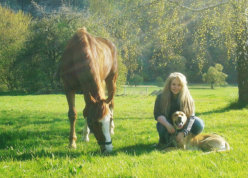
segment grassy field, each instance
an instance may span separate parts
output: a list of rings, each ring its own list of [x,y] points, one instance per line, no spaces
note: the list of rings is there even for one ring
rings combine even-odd
[[[108,156],[101,155],[94,136],[90,135],[90,143],[85,143],[81,141],[81,133],[83,128],[84,122],[82,115],[82,111],[84,107],[83,96],[77,94],[77,99],[76,104],[79,115],[76,128],[78,138],[76,150],[67,149],[69,132],[69,122],[67,118],[67,105],[65,95],[35,95],[13,96],[0,96],[0,177],[120,177],[248,177],[248,148],[247,144],[248,138],[248,107],[238,108],[232,102],[236,100],[238,91],[237,87],[233,87],[217,88],[213,90],[199,85],[190,87],[191,92],[196,103],[197,116],[203,119],[205,123],[204,133],[217,133],[225,137],[231,147],[231,151],[229,152],[206,154],[200,151],[190,151],[176,150],[169,152],[157,151],[154,146],[158,141],[158,137],[155,126],[156,123],[153,117],[153,109],[155,97],[148,94],[160,88],[154,87],[141,87],[137,88],[131,87],[126,87],[126,95],[123,95],[124,89],[118,91],[118,95],[115,99],[115,134],[112,138],[114,147],[113,153]]]

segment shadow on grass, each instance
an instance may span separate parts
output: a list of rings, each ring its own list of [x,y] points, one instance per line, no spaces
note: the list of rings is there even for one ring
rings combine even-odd
[[[12,160],[23,161],[35,159],[40,158],[48,158],[52,159],[59,158],[76,158],[82,156],[83,154],[79,152],[76,152],[70,151],[69,147],[68,150],[56,151],[48,151],[44,149],[43,149],[39,151],[32,151],[32,150],[24,152],[24,153],[17,152],[14,150],[10,151],[7,153],[1,156],[0,155],[1,160],[6,160],[10,159]]]
[[[233,110],[239,110],[244,108],[248,108],[248,105],[246,104],[240,103],[236,101],[232,102],[230,104],[223,108],[219,108],[211,111],[203,112],[196,113],[196,115],[206,115],[216,113],[222,113],[227,112]]]
[[[0,117],[0,124],[5,125],[5,129],[0,131],[0,160],[15,160],[22,161],[29,160],[46,157],[51,159],[56,158],[75,158],[79,157],[83,155],[92,156],[107,156],[100,153],[99,145],[92,149],[74,150],[67,148],[68,139],[69,135],[69,123],[67,118],[66,120],[57,118],[52,119],[52,116],[44,117],[44,114],[36,113],[37,117],[34,116],[30,117],[25,115],[21,115],[18,117],[15,116],[19,114],[20,113],[13,113],[7,117]],[[150,144],[138,144],[136,145],[128,146],[120,148],[114,149],[110,155],[114,156],[121,152],[132,155],[139,155],[151,152],[155,148]],[[78,138],[80,138],[82,129],[84,124],[84,120],[78,118],[77,128],[77,132]]]
[[[0,160],[17,160],[19,161],[30,160],[38,158],[53,158],[51,159],[58,158],[75,158],[85,154],[81,152],[83,151],[78,149],[77,150],[71,149],[67,146],[68,142],[69,131],[59,131],[59,133],[57,129],[53,131],[29,131],[22,132],[16,131],[6,132],[0,133]],[[79,135],[79,133],[76,134]]]
[[[0,96],[21,96],[28,95],[28,93],[21,91],[14,91],[12,92],[0,92]]]
[[[51,91],[47,90],[45,91],[30,92],[20,91],[12,91],[0,92],[0,96],[18,96],[33,95],[41,95],[45,94],[43,95],[52,94],[64,94],[64,91],[63,90],[57,91]]]
[[[72,150],[68,148],[64,149],[60,151],[55,151],[43,149],[38,151],[28,150],[27,151],[22,153],[18,151],[14,150],[9,150],[2,153],[5,153],[0,156],[1,161],[2,160],[7,160],[11,159],[12,160],[23,161],[36,159],[41,158],[48,158],[52,159],[59,158],[77,158],[83,156],[91,157],[98,156],[104,157],[109,156],[116,156],[120,153],[124,153],[131,156],[137,156],[150,153],[151,152],[155,150],[154,144],[138,144],[136,145],[135,145],[124,147],[118,149],[114,149],[113,152],[106,154],[100,152],[100,148],[98,148],[94,151],[86,151]]]
[[[210,88],[204,87],[189,87],[190,90],[209,90],[214,91],[214,89],[212,89],[209,87]]]
[[[100,152],[100,150],[95,151],[86,153],[87,154],[94,156],[98,155],[99,156],[115,156],[119,154],[120,153],[124,153],[128,155],[134,156],[138,156],[140,155],[149,153],[155,150],[156,150],[155,144],[154,143],[152,144],[139,144],[126,146],[119,148],[115,149],[114,148],[112,152],[108,154],[104,154]]]
[[[11,147],[19,147],[28,149],[31,147],[41,146],[40,145],[40,141],[47,141],[46,145],[47,144],[49,144],[55,138],[61,137],[62,138],[67,138],[69,134],[69,131],[65,131],[61,130],[59,132],[56,128],[56,130],[46,131],[17,131],[9,131],[1,132],[0,135],[0,149],[5,149]],[[60,140],[56,140],[57,143]]]
[[[130,120],[134,121],[138,120],[136,121],[144,120],[148,120],[152,118],[150,117],[143,117],[135,116],[129,117],[130,116],[126,117],[122,117],[114,118],[114,120],[119,120],[117,121],[121,120],[119,121],[126,120]]]
[[[55,118],[48,114],[40,113],[31,114],[32,116],[25,114],[21,114],[18,112],[11,112],[9,115],[2,114],[0,118],[0,125],[4,126],[0,128],[0,133],[0,160],[8,159],[21,160],[27,160],[32,159],[38,157],[48,157],[56,155],[63,157],[70,156],[74,157],[80,155],[79,153],[69,152],[70,154],[62,149],[62,152],[57,152],[53,153],[46,151],[52,148],[59,148],[68,142],[69,132],[69,122],[67,118],[66,119],[55,117]],[[83,120],[79,118],[77,125],[82,128]],[[82,129],[78,130],[77,135]]]
[[[138,144],[129,146],[125,146],[121,148],[116,149],[113,153],[115,154],[120,153],[124,153],[130,155],[140,155],[149,153],[155,150],[155,148],[154,143],[152,144]]]

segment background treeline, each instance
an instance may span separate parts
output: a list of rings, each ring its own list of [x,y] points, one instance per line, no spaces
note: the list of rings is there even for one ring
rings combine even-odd
[[[60,58],[67,42],[78,28],[85,26],[91,34],[108,38],[116,44],[119,52],[119,75],[118,84],[141,82],[148,83],[162,83],[169,73],[176,71],[183,72],[188,78],[188,82],[197,83],[203,82],[203,74],[207,72],[210,67],[220,63],[223,67],[223,71],[227,76],[227,83],[237,83],[238,42],[245,44],[246,40],[242,35],[246,28],[244,23],[246,18],[245,9],[247,5],[247,1],[195,1],[191,0],[183,1],[157,0],[108,0],[104,1],[100,0],[0,0],[0,91],[7,91],[19,90],[29,92],[46,92],[57,91],[62,88],[57,73]]]

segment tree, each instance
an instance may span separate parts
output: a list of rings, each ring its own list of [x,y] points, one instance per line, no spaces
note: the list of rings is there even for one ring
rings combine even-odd
[[[17,89],[16,88],[16,86],[18,82],[15,78],[14,70],[13,69],[17,54],[25,47],[25,43],[28,38],[29,30],[29,26],[31,22],[31,17],[27,15],[20,11],[16,13],[11,10],[7,8],[2,8],[4,7],[0,6],[0,15],[1,13],[0,20],[0,83],[4,84],[8,89],[9,90]]]
[[[34,20],[30,28],[31,29],[30,38],[25,44],[26,48],[17,56],[16,67],[17,70],[22,71],[20,75],[16,77],[21,81],[21,88],[29,92],[38,92],[36,91],[48,92],[55,89],[59,86],[59,79],[54,77],[55,73],[57,72],[60,59],[64,49],[67,42],[72,36],[75,32],[77,28],[81,27],[81,22],[79,22],[79,18],[78,14],[73,13],[67,13],[64,11],[60,13],[45,14],[40,19]]]
[[[75,12],[69,8],[65,8],[60,11],[48,14],[44,13],[40,18],[41,19],[34,20],[31,26],[31,32],[29,41],[25,44],[26,48],[18,55],[16,64],[18,71],[23,71],[17,77],[21,83],[20,87],[24,90],[31,92],[38,92],[47,93],[53,90],[57,90],[62,88],[59,81],[59,77],[54,77],[57,71],[58,71],[58,67],[61,56],[68,41],[74,34],[78,28],[85,26],[88,32],[96,36],[104,37],[112,40],[109,33],[105,29],[103,24],[96,24],[95,22],[96,20],[94,16],[89,16],[87,12],[83,11],[79,12]],[[117,83],[119,85],[124,84],[126,80],[126,67],[123,65],[121,55],[118,58],[118,65],[119,75]],[[25,69],[33,69],[31,70],[23,70]]]
[[[138,84],[142,84],[143,80],[143,77],[137,74],[136,74],[129,80],[130,84],[134,84],[136,87]]]
[[[198,49],[198,53],[197,60],[200,69],[202,69],[206,58],[208,46],[216,46],[216,44],[223,46],[226,50],[227,55],[229,60],[235,59],[237,63],[237,78],[239,94],[239,103],[248,104],[248,97],[247,93],[248,89],[248,27],[248,11],[247,13],[248,1],[246,0],[228,0],[222,1],[216,3],[216,1],[209,1],[211,5],[204,7],[204,3],[200,2],[194,3],[189,2],[187,6],[181,4],[177,1],[169,1],[175,3],[180,7],[188,11],[195,11],[198,16],[201,20],[197,23],[198,27],[194,35],[195,37],[195,43]],[[202,9],[198,7],[203,5]],[[211,41],[208,40],[211,35]],[[189,7],[192,5],[194,7]]]
[[[229,4],[218,10],[225,10],[220,14],[222,15],[214,18],[216,18],[215,22],[217,23],[219,28],[221,32],[220,34],[223,40],[223,45],[227,48],[227,52],[230,59],[235,58],[237,62],[237,70],[238,74],[237,78],[239,93],[239,100],[238,98],[239,103],[248,104],[248,97],[247,93],[248,89],[248,36],[248,14],[245,13],[248,6],[248,1],[243,1],[230,0]],[[225,18],[222,17],[225,16]]]
[[[211,85],[211,89],[214,89],[214,85],[219,85],[226,84],[226,79],[227,75],[226,74],[222,72],[223,68],[224,67],[220,64],[216,64],[215,67],[209,67],[209,68],[206,74],[205,72],[202,77],[204,82],[209,83]]]
[[[162,87],[164,84],[164,79],[162,77],[158,76],[157,78],[156,76],[156,82],[159,87]]]
[[[60,0],[49,1],[32,1],[33,9],[31,14],[35,14],[32,25],[32,32],[28,43],[22,46],[27,49],[18,54],[20,60],[23,66],[19,65],[17,72],[24,75],[14,75],[22,79],[17,81],[15,76],[15,81],[34,88],[31,90],[36,90],[41,87],[52,88],[59,82],[52,77],[56,69],[62,51],[66,42],[75,31],[77,27],[86,26],[88,31],[97,36],[108,38],[116,44],[119,56],[119,76],[120,81],[124,81],[127,75],[128,80],[134,77],[135,73],[141,75],[145,81],[154,81],[159,76],[163,78],[167,77],[168,73],[176,71],[185,73],[190,82],[202,82],[202,73],[214,64],[218,63],[224,65],[224,71],[235,83],[236,68],[239,72],[238,79],[240,95],[240,100],[246,97],[246,83],[247,73],[246,58],[247,54],[245,48],[246,44],[247,33],[245,9],[247,6],[247,1],[243,0],[239,1],[233,0],[213,1],[215,0],[203,1],[197,1],[187,0],[183,1],[169,0],[129,0],[125,1],[119,0],[110,0],[106,1],[96,0],[92,0],[82,1],[84,5],[84,9],[76,7],[81,1],[77,0],[64,0],[64,4],[70,4],[71,9],[64,12],[60,12],[67,6],[61,6]],[[34,9],[38,8],[39,4],[46,4],[48,8],[39,8],[42,10],[36,13]],[[12,1],[8,0],[8,5],[12,5]],[[22,70],[26,68],[32,68],[32,70]]]
[[[118,0],[112,1],[114,0],[107,1],[95,0],[93,1],[89,1],[89,11],[97,17],[94,20],[97,25],[103,24],[114,39],[117,45],[126,67],[127,68],[128,80],[134,77],[135,74],[142,74],[145,80],[153,80],[160,75],[166,75],[164,71],[169,71],[167,64],[175,64],[174,59],[179,58],[184,34],[186,29],[184,23],[179,23],[183,21],[180,16],[181,14],[180,8],[163,0],[150,0],[146,1],[140,0],[132,0],[124,1]]]

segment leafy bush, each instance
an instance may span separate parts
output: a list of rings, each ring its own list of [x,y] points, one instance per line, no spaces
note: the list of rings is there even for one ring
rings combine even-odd
[[[223,68],[224,67],[220,64],[216,64],[215,67],[210,66],[208,70],[206,74],[205,72],[202,77],[204,82],[209,83],[211,85],[211,89],[215,88],[214,87],[214,85],[221,85],[226,84],[226,80],[227,76],[228,75],[222,72]]]
[[[31,29],[30,40],[26,43],[26,47],[23,51],[18,57],[18,69],[22,71],[21,75],[19,76],[19,80],[22,81],[20,87],[24,90],[31,92],[36,92],[40,90],[45,91],[56,90],[62,87],[60,83],[59,77],[55,77],[58,69],[59,62],[67,42],[72,36],[75,32],[77,28],[81,27],[82,20],[83,19],[79,20],[80,15],[73,13],[66,13],[66,11],[62,11],[61,13],[55,13],[43,16],[41,19],[34,20],[32,24]],[[32,69],[30,70],[24,70],[26,69]]]
[[[164,79],[163,81],[162,77],[156,77],[156,82],[158,86],[162,87],[164,84]]]
[[[28,38],[29,34],[29,26],[31,22],[31,17],[27,15],[20,11],[16,13],[11,10],[7,8],[3,8],[0,4],[0,47],[0,84],[1,82],[4,88],[8,87],[8,90],[12,90],[16,89],[18,84],[18,80],[16,80],[16,76],[17,74],[15,70],[14,70],[16,59],[17,54],[25,47],[25,43]]]
[[[26,91],[31,92],[37,92],[41,91],[43,94],[45,90],[46,91],[60,90],[63,88],[60,82],[58,75],[58,68],[59,62],[65,47],[69,39],[73,36],[77,29],[86,26],[88,32],[94,35],[109,38],[110,35],[107,33],[103,26],[98,26],[89,19],[87,18],[87,14],[81,13],[76,13],[72,10],[67,8],[65,8],[58,12],[60,13],[52,13],[44,16],[40,19],[34,20],[31,29],[30,40],[26,43],[26,47],[24,51],[18,55],[18,65],[17,70],[22,71],[18,77],[18,81],[21,81],[19,87]],[[119,68],[119,72],[118,85],[125,83],[126,79],[126,67],[123,65],[121,56],[118,58]],[[24,70],[26,69],[32,69],[30,70]]]
[[[129,82],[131,83],[129,84],[135,85],[135,86],[143,83],[143,77],[137,74],[133,74],[135,75],[131,78],[130,78]]]
[[[127,69],[125,65],[124,65],[122,61],[123,61],[123,60],[119,54],[118,59],[118,73],[117,84],[117,88],[118,88],[122,87],[120,86],[126,83]]]

